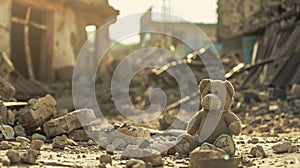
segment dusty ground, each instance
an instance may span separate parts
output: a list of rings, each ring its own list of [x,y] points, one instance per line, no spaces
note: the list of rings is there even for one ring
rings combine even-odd
[[[287,153],[277,154],[273,153],[271,146],[278,142],[283,141],[290,141],[295,145],[300,146],[300,132],[292,132],[288,133],[277,134],[276,136],[267,136],[263,135],[257,136],[251,135],[253,136],[242,135],[235,137],[235,142],[236,140],[238,150],[235,155],[242,158],[241,167],[278,167],[299,168],[300,166],[299,162],[300,156],[299,150],[297,153]],[[15,165],[11,167],[27,166],[34,167],[98,167],[100,164],[100,156],[107,152],[102,149],[100,149],[98,145],[92,143],[82,142],[77,144],[79,145],[66,146],[64,150],[52,149],[52,143],[45,143],[40,151],[40,155],[37,160],[36,165]],[[175,154],[163,157],[164,161],[164,167],[189,167],[189,158]],[[122,159],[120,154],[116,153],[112,155],[112,165],[107,164],[106,167],[125,167],[128,160]],[[267,158],[254,158],[250,153],[250,149],[257,145],[261,145],[267,154]],[[248,140],[258,137],[258,142],[254,144]],[[1,158],[5,155],[8,150],[1,150],[0,153]],[[20,145],[18,142],[8,142],[16,147]],[[25,151],[25,149],[17,149],[20,153]]]

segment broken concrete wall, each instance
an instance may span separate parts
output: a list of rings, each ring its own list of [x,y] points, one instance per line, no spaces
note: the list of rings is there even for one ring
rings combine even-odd
[[[1,0],[0,3],[0,39],[0,51],[4,51],[8,53],[10,53],[10,29],[11,21],[10,23],[11,13],[11,9],[12,1],[10,0]]]
[[[296,23],[298,19],[299,11],[300,1],[286,0],[218,0],[218,39],[223,40],[230,39],[244,35],[248,35],[257,33],[264,29],[275,22],[280,22],[282,27],[288,27]]]

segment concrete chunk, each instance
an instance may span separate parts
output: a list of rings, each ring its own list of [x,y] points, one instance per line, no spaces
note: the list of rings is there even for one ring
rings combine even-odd
[[[21,109],[20,110],[17,119],[21,125],[25,128],[26,132],[28,130],[33,130],[43,125],[44,122],[48,121],[56,110],[56,102],[54,98],[50,95],[45,95],[47,96],[37,99],[30,99],[27,106]]]
[[[77,110],[73,112],[67,114],[67,115],[51,120],[47,122],[43,125],[43,129],[46,134],[48,137],[52,137],[63,134],[68,133],[69,133],[74,130],[83,127],[81,126],[85,126],[89,125],[90,122],[96,119],[96,117],[93,110],[91,109],[80,109],[82,110]],[[79,119],[80,117],[80,121]]]

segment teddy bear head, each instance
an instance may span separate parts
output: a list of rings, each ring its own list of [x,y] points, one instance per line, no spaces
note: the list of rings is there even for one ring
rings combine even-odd
[[[200,91],[202,101],[201,102],[202,107],[207,110],[223,110],[229,110],[233,102],[233,99],[235,92],[233,85],[229,81],[213,80],[208,79],[204,79],[200,82],[199,87],[199,93]]]

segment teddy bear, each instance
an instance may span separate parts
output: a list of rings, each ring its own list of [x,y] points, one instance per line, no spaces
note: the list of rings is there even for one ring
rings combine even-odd
[[[226,153],[231,156],[234,155],[236,149],[232,136],[240,134],[241,130],[241,121],[230,109],[234,99],[235,90],[231,82],[218,80],[203,79],[199,85],[199,92],[201,95],[201,103],[202,109],[194,115],[188,123],[187,130],[187,134],[183,135],[179,137],[175,146],[176,151],[181,154],[188,154],[197,147],[207,147],[214,148],[220,150],[220,149]]]

